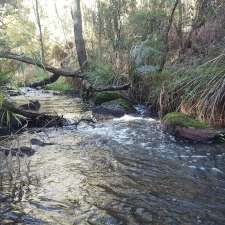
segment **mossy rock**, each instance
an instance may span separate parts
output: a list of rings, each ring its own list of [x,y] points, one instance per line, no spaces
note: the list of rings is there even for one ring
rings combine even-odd
[[[191,127],[194,128],[198,128],[202,129],[207,128],[209,127],[207,123],[194,119],[187,115],[183,113],[177,112],[171,112],[173,113],[168,113],[162,120],[163,124],[167,125],[168,126],[175,128],[177,126],[189,128]]]
[[[192,141],[202,142],[209,141],[215,141],[220,133],[220,132],[210,127],[207,123],[194,119],[187,115],[182,113],[177,112],[173,112],[166,115],[162,120],[163,125],[166,130],[170,133],[176,136],[191,140]]]
[[[100,104],[102,105],[97,106],[93,109],[93,113],[94,113],[96,118],[101,119],[117,117],[121,117],[127,113],[130,113],[135,111],[135,110],[131,103],[124,99],[121,98],[117,99]]]
[[[103,103],[111,101],[117,99],[122,98],[121,94],[120,94],[116,92],[100,92],[102,93],[97,93],[95,99],[95,104],[97,105],[101,105]]]
[[[109,109],[115,110],[119,110],[124,111],[124,114],[127,113],[134,111],[134,109],[131,103],[127,100],[122,98],[120,98],[110,101],[106,102],[100,105],[102,106]]]

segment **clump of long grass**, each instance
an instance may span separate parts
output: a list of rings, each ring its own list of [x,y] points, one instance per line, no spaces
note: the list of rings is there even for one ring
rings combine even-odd
[[[219,56],[201,65],[194,68],[184,70],[179,72],[183,76],[174,76],[178,78],[175,79],[167,85],[168,90],[167,94],[171,100],[167,103],[172,105],[175,101],[178,109],[184,110],[186,114],[191,114],[200,119],[208,122],[213,125],[225,126],[225,63],[224,65],[225,54],[220,54]],[[176,94],[174,98],[175,92]]]

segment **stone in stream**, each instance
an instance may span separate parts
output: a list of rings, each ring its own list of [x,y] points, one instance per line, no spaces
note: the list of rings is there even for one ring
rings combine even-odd
[[[34,145],[35,145],[43,147],[49,145],[53,145],[53,143],[45,143],[38,139],[34,138],[33,137],[30,141],[31,144]]]
[[[19,106],[19,108],[26,110],[32,110],[36,111],[40,109],[40,105],[41,106],[39,101],[37,100],[30,100],[29,103],[25,104]]]
[[[135,110],[131,103],[124,99],[120,98],[114,100],[102,103],[100,106],[96,106],[93,110],[94,116],[98,118],[97,119],[102,116],[103,118],[114,117],[121,117],[126,114],[135,112]]]
[[[29,147],[23,146],[19,148],[14,148],[8,149],[0,148],[0,152],[3,152],[7,157],[10,153],[12,156],[16,156],[17,155],[22,157],[25,156],[32,156],[35,152],[35,150]]]
[[[162,120],[163,128],[170,133],[176,136],[184,138],[193,141],[202,142],[215,141],[220,134],[220,132],[210,127],[209,125],[204,122],[196,120],[185,114],[178,112],[174,112],[172,113],[168,113]]]

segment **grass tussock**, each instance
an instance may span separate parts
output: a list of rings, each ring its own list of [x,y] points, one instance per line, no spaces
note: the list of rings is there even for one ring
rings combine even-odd
[[[166,92],[167,98],[167,102],[162,103],[165,108],[171,106],[172,104],[176,105],[178,109],[185,113],[196,117],[201,120],[206,121],[215,126],[225,126],[225,67],[224,63],[225,55],[222,54],[214,59],[194,68],[183,70],[178,72],[183,76],[178,75],[177,79],[173,79],[173,81],[168,83],[167,88],[168,92]]]
[[[68,91],[72,91],[73,89],[73,88],[72,84],[65,79],[66,78],[60,77],[57,81],[53,83],[46,86],[45,88],[46,90],[61,91],[63,92]]]

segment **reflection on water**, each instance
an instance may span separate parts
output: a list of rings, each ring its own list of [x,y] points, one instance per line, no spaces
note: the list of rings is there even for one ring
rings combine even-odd
[[[119,119],[98,124],[93,128],[83,124],[77,130],[72,127],[61,129],[47,129],[39,133],[27,132],[17,137],[17,141],[11,141],[12,144],[18,144],[18,140],[22,146],[31,146],[37,151],[30,159],[30,176],[32,180],[27,188],[20,186],[24,191],[20,199],[8,201],[1,201],[0,214],[0,224],[7,224],[6,222],[17,224],[47,224],[84,225],[88,224],[101,225],[157,225],[196,224],[221,225],[225,224],[225,148],[221,145],[193,145],[176,140],[167,134],[163,133],[158,122],[152,119],[127,116]],[[30,142],[31,138],[39,139],[52,145],[35,145]],[[6,195],[7,187],[1,184],[0,199]],[[2,210],[8,207],[8,211]]]
[[[41,103],[41,107],[38,112],[42,112],[50,114],[57,114],[64,117],[68,119],[73,119],[81,115],[81,114],[87,107],[83,104],[81,104],[81,99],[76,97],[72,98],[68,96],[63,96],[53,92],[44,91],[40,90],[38,91],[33,89],[27,88],[21,89],[24,94],[23,96],[16,96],[11,98],[18,104],[16,105],[22,105],[26,103],[30,100],[37,100]]]

